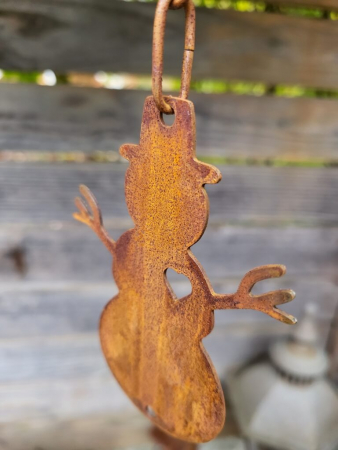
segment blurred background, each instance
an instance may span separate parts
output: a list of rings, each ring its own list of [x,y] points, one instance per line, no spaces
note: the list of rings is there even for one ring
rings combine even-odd
[[[85,183],[94,193],[103,211],[106,227],[115,239],[132,226],[124,201],[124,175],[127,165],[117,151],[124,142],[138,143],[144,99],[151,91],[151,52],[154,3],[107,0],[2,0],[0,4],[0,437],[0,450],[104,450],[122,448],[191,448],[162,437],[133,406],[112,377],[101,354],[97,329],[102,308],[117,291],[111,275],[111,258],[92,231],[71,219],[79,183]],[[203,239],[192,248],[217,292],[235,292],[242,275],[255,266],[276,263],[287,265],[288,273],[282,279],[260,282],[253,293],[292,287],[298,297],[284,309],[303,320],[301,328],[286,326],[254,311],[216,311],[216,329],[204,341],[227,392],[228,420],[221,438],[206,446],[233,450],[278,448],[288,450],[330,450],[338,448],[338,412],[336,388],[338,377],[338,0],[271,0],[267,3],[241,0],[197,0],[196,47],[190,98],[195,104],[197,127],[197,154],[200,159],[218,166],[224,176],[220,184],[209,186],[210,220]],[[174,95],[179,91],[184,29],[184,11],[168,11],[165,44],[164,89]],[[185,295],[190,286],[174,273],[170,281],[178,296]],[[272,386],[284,387],[274,396],[270,396]]]

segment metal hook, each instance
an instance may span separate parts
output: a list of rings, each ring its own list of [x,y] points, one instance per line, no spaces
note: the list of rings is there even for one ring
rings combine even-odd
[[[185,42],[182,69],[181,80],[180,98],[187,99],[189,92],[193,59],[195,44],[195,8],[192,0],[159,0],[156,9],[154,22],[153,37],[152,70],[152,90],[155,101],[158,108],[162,113],[173,114],[173,109],[164,99],[162,91],[163,59],[164,40],[166,17],[168,9],[178,9],[184,6],[185,10]]]
[[[184,6],[184,5],[186,2],[186,0],[171,0],[169,7],[169,9],[173,9],[174,10],[179,9]]]

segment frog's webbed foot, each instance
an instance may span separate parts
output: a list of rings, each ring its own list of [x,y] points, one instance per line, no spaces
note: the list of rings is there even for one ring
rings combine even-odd
[[[251,291],[256,283],[265,279],[281,277],[285,274],[286,270],[285,266],[281,265],[268,265],[255,268],[248,272],[243,278],[236,293],[231,295],[225,295],[215,294],[214,309],[251,309],[261,311],[282,322],[289,324],[295,324],[297,319],[276,307],[278,305],[287,303],[293,300],[295,296],[294,290],[279,290],[257,295],[252,295]]]
[[[95,232],[105,245],[109,251],[113,254],[115,249],[115,243],[108,235],[103,225],[103,223],[100,209],[94,196],[90,190],[84,185],[80,185],[79,190],[86,202],[85,204],[80,197],[75,197],[75,204],[79,211],[73,214],[73,217],[77,220],[84,223],[88,226]]]

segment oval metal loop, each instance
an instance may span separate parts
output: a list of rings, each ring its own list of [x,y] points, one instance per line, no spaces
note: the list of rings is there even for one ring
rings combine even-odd
[[[173,0],[170,2],[169,9],[173,9],[174,10],[179,9],[183,7],[186,1],[187,0]]]
[[[159,0],[157,4],[154,21],[153,38],[152,63],[152,90],[155,101],[158,108],[162,113],[173,114],[173,110],[163,97],[162,88],[163,62],[164,37],[167,12],[170,7],[177,9],[184,6],[185,12],[185,39],[181,79],[180,98],[187,99],[189,92],[195,44],[195,8],[192,0]]]

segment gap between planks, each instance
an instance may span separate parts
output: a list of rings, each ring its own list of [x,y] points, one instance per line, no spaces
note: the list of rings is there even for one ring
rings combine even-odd
[[[3,69],[30,71],[51,69],[58,73],[66,73],[70,71],[87,72],[106,71],[150,74],[152,33],[155,4],[104,0],[69,1],[13,0],[2,0],[0,9],[2,24],[0,35],[2,46],[0,65]],[[200,79],[213,77],[226,79],[262,81],[273,85],[279,83],[337,89],[338,83],[336,49],[338,34],[336,22],[328,20],[319,20],[266,13],[252,13],[204,8],[198,8],[197,15],[196,46],[193,76]],[[181,56],[184,31],[184,15],[174,11],[168,11],[166,32],[165,73],[178,76],[181,71]]]

